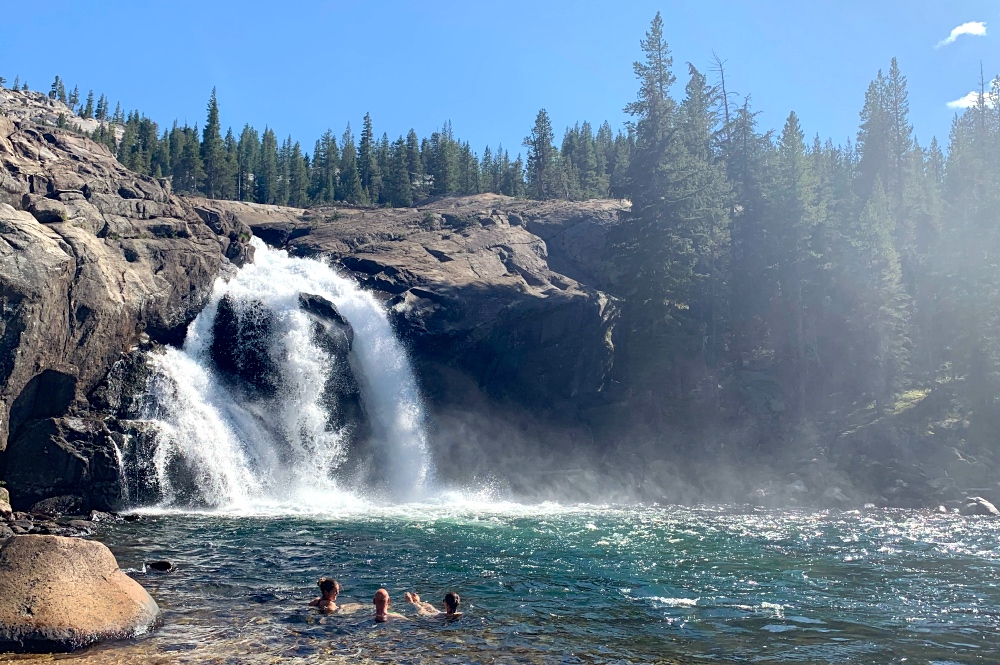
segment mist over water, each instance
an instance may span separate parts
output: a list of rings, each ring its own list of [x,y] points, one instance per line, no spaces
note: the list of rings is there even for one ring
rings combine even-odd
[[[456,437],[470,456],[496,454],[547,488],[561,502],[517,503],[486,481],[453,490],[435,482],[423,407],[414,374],[381,303],[320,261],[294,258],[256,242],[257,258],[227,282],[219,281],[207,307],[191,326],[185,346],[153,355],[146,416],[158,434],[146,460],[161,498],[138,509],[143,519],[99,532],[125,568],[151,590],[166,614],[163,628],[132,643],[100,646],[71,658],[91,665],[129,658],[146,662],[230,662],[460,662],[701,663],[986,662],[998,648],[998,531],[992,522],[924,512],[751,510],[739,508],[571,504],[564,499],[609,482],[586,467],[563,475],[526,461],[530,445],[512,446],[509,429],[497,428],[503,448]],[[373,484],[354,468],[350,432],[334,427],[324,389],[338,365],[314,336],[316,321],[301,307],[300,294],[316,294],[334,303],[355,331],[349,364],[360,385],[381,480]],[[277,374],[274,393],[241,390],[219,372],[211,353],[221,304],[227,297],[245,318],[267,313],[271,333],[266,336],[267,355]],[[464,618],[455,625],[421,621],[374,624],[369,617],[371,595],[379,586],[389,589],[396,608],[412,615],[401,594],[414,590],[437,602],[448,589],[462,594]],[[318,577],[331,575],[345,586],[339,602],[361,604],[357,614],[323,617],[308,607]],[[668,465],[645,464],[645,474],[622,475],[622,486],[639,485],[654,474],[681,484],[684,476]],[[162,558],[178,565],[169,576],[148,571],[143,562]],[[618,456],[620,467],[640,467]],[[587,467],[582,454],[573,465]]]
[[[362,397],[372,431],[372,446],[385,483],[380,490],[396,501],[415,501],[426,495],[433,474],[424,426],[424,410],[406,352],[395,337],[382,304],[321,261],[291,257],[255,239],[256,261],[243,267],[229,282],[219,280],[205,309],[191,325],[184,347],[152,356],[153,375],[149,384],[146,416],[158,430],[149,465],[160,491],[160,507],[189,508],[248,513],[314,512],[333,511],[363,503],[361,496],[370,490],[357,479],[337,475],[349,455],[345,431],[332,426],[324,389],[333,370],[329,353],[315,340],[313,320],[300,308],[300,294],[319,295],[333,303],[355,330],[350,362],[361,386]],[[226,382],[212,366],[211,350],[216,316],[223,297],[245,309],[240,315],[253,316],[246,303],[268,313],[274,328],[266,351],[278,373],[274,396],[245,395]]]

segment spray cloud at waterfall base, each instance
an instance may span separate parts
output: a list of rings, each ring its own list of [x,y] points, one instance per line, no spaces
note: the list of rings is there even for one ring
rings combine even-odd
[[[184,346],[153,355],[143,416],[154,425],[154,441],[140,452],[138,463],[154,485],[160,507],[228,511],[267,512],[336,510],[367,503],[361,496],[371,493],[399,502],[423,499],[431,483],[432,471],[419,392],[405,351],[394,335],[384,308],[375,298],[319,260],[294,258],[255,239],[256,261],[243,267],[228,281],[218,280],[208,305],[190,326]]]

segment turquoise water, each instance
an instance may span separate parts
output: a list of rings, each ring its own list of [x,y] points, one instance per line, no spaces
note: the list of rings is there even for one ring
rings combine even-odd
[[[101,530],[99,536],[156,598],[164,612],[165,626],[153,635],[129,643],[95,648],[67,660],[86,662],[344,662],[639,663],[1000,663],[999,522],[913,511],[825,513],[665,507],[573,507],[497,504],[455,507],[420,505],[349,510],[338,516],[254,517],[162,514]],[[369,603],[379,585],[391,591],[394,609],[407,614],[402,592],[414,589],[437,604],[448,589],[460,592],[465,615],[459,622],[419,621],[375,625],[362,616],[320,616],[306,606],[321,575],[336,576],[345,588],[339,601]],[[141,573],[142,562],[166,558],[179,566],[172,574]]]

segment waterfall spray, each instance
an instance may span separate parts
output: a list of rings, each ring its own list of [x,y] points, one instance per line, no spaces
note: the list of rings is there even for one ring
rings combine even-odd
[[[408,357],[393,332],[384,308],[373,296],[320,260],[294,258],[255,239],[256,263],[246,265],[229,281],[217,280],[209,303],[191,325],[183,349],[168,349],[153,359],[154,375],[149,383],[148,418],[157,425],[158,435],[152,462],[164,503],[171,505],[205,505],[221,509],[250,509],[258,505],[293,505],[304,501],[320,505],[353,500],[358,488],[341,486],[333,477],[348,455],[344,428],[331,427],[330,406],[323,392],[335,369],[328,350],[316,341],[316,322],[301,308],[301,294],[315,295],[332,303],[353,327],[354,335],[350,358],[370,423],[373,453],[378,457],[384,487],[395,500],[414,500],[423,494],[431,473],[422,404]],[[220,304],[225,298],[234,303],[255,303],[255,311],[264,311],[271,336],[264,351],[276,372],[274,394],[255,398],[227,383],[213,364],[212,347]]]

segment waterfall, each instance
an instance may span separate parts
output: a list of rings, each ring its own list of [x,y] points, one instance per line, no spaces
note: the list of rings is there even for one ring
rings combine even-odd
[[[209,303],[189,328],[184,347],[152,355],[145,416],[157,429],[151,460],[143,460],[155,475],[163,505],[238,510],[307,504],[319,508],[358,500],[367,491],[376,491],[400,502],[420,498],[429,482],[431,471],[421,400],[407,354],[395,336],[381,302],[320,260],[294,258],[253,238],[257,259],[239,270],[229,281],[217,280]],[[359,487],[359,479],[337,476],[350,454],[348,426],[334,425],[337,415],[326,391],[342,379],[337,372],[356,376],[369,431],[369,448],[381,472],[377,487]],[[348,368],[338,364],[331,348],[316,337],[323,329],[301,304],[304,295],[331,302],[353,329]],[[239,363],[251,368],[251,387],[228,380],[213,357],[223,310],[242,327],[240,339],[229,340]]]

